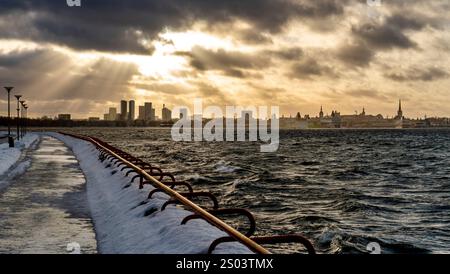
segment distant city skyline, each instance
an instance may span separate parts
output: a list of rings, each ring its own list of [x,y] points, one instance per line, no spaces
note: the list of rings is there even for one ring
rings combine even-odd
[[[379,5],[368,5],[367,1],[349,0],[344,1],[276,0],[218,1],[193,1],[129,0],[123,10],[123,1],[110,0],[106,9],[99,0],[87,1],[79,8],[71,8],[58,1],[42,0],[39,5],[31,5],[25,0],[2,2],[0,17],[0,85],[14,87],[30,104],[29,117],[54,116],[60,113],[71,113],[73,118],[103,117],[109,106],[115,106],[122,98],[135,98],[136,116],[144,102],[152,102],[156,112],[161,114],[163,103],[169,108],[192,105],[194,98],[203,98],[205,105],[232,106],[258,105],[279,106],[282,115],[289,116],[299,112],[315,116],[321,105],[329,115],[333,108],[348,114],[365,109],[367,113],[391,115],[397,110],[393,107],[401,97],[408,117],[450,117],[450,53],[450,17],[448,0],[418,1],[381,1]],[[6,114],[6,94],[0,92],[0,115]]]
[[[102,113],[103,114],[95,115],[89,114],[85,116],[63,111],[56,111],[55,114],[49,115],[44,115],[30,116],[28,118],[57,117],[62,114],[65,115],[70,114],[72,119],[80,120],[92,118],[98,118],[102,120],[116,121],[125,121],[130,120],[129,111],[132,104],[134,107],[134,111],[133,120],[142,120],[153,121],[159,119],[163,120],[163,113],[164,109],[169,110],[172,115],[172,108],[168,107],[168,104],[163,103],[161,107],[156,106],[151,102],[142,101],[142,103],[136,103],[141,102],[134,99],[127,100],[123,99],[118,102],[109,104]],[[364,105],[352,112],[342,112],[341,109],[346,109],[339,106],[333,106],[329,108],[327,105],[320,104],[318,110],[312,113],[308,113],[298,110],[291,113],[286,113],[281,110],[280,113],[280,117],[294,117],[300,113],[302,117],[306,116],[313,117],[320,117],[321,115],[331,117],[334,111],[339,111],[344,115],[359,115],[363,113],[369,115],[381,115],[385,118],[393,118],[399,115],[398,109],[392,108],[391,112],[385,114],[370,111],[370,108],[365,107]],[[425,114],[421,116],[409,116],[407,111],[404,117],[410,119],[420,119],[437,117],[438,118],[450,118],[450,115],[446,116],[437,116]],[[396,106],[400,107],[401,113],[403,117],[404,100],[399,99]],[[5,114],[0,111],[0,116],[6,116]],[[123,111],[126,112],[125,116],[121,116]],[[181,106],[173,106],[177,108]],[[144,114],[144,118],[140,117]],[[225,110],[225,104],[223,107]]]

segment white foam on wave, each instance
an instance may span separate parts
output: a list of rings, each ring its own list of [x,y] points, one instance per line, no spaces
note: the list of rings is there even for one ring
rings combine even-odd
[[[228,163],[222,160],[215,165],[215,172],[224,173],[232,173],[238,170],[240,168],[231,165]]]

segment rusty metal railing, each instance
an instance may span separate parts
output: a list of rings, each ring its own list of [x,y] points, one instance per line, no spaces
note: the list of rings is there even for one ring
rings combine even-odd
[[[169,204],[182,204],[195,213],[182,220],[181,225],[186,224],[189,220],[196,219],[202,219],[228,234],[228,237],[221,237],[212,242],[207,253],[211,253],[219,244],[227,242],[239,242],[254,252],[260,254],[270,254],[270,252],[259,244],[273,244],[291,242],[301,243],[307,250],[311,254],[315,254],[314,246],[307,239],[300,235],[285,235],[261,237],[252,237],[256,228],[256,223],[252,214],[245,209],[219,209],[219,204],[216,197],[211,192],[195,192],[189,183],[182,181],[177,181],[174,176],[170,173],[163,172],[163,170],[110,145],[97,138],[77,135],[61,132],[61,134],[84,140],[93,144],[100,153],[99,160],[109,162],[108,167],[114,166],[117,168],[121,167],[122,173],[127,169],[125,177],[134,174],[129,184],[124,187],[129,187],[134,183],[136,179],[139,179],[139,188],[141,189],[148,184],[152,185],[156,189],[151,190],[148,196],[148,200],[152,198],[153,194],[160,192],[164,192],[171,197],[160,209],[162,212]],[[245,235],[229,225],[216,216],[230,215],[231,214],[243,215],[248,218],[250,227]],[[193,202],[192,198],[205,197],[211,199],[213,206],[211,209],[205,209]],[[180,186],[186,188],[189,192],[179,192],[174,189]],[[140,205],[144,205],[147,201],[143,201]]]

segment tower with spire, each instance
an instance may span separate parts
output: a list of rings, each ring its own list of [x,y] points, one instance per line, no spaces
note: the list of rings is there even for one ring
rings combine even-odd
[[[397,117],[395,118],[399,119],[403,119],[402,103],[402,102],[403,101],[399,100],[399,107],[397,115]]]
[[[319,117],[322,118],[324,117],[323,106],[321,106],[320,113],[319,112]]]

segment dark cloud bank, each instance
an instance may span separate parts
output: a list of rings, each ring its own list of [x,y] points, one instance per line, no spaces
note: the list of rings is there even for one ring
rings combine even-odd
[[[8,22],[0,29],[1,37],[16,38],[50,42],[68,46],[75,49],[120,52],[130,52],[140,54],[151,54],[152,48],[141,43],[142,39],[154,39],[160,32],[166,28],[181,30],[191,27],[194,22],[204,21],[211,25],[229,23],[238,19],[250,23],[254,29],[260,32],[276,33],[282,30],[283,26],[293,18],[302,18],[323,19],[327,17],[343,13],[346,1],[328,0],[305,1],[295,0],[158,0],[108,0],[94,0],[84,1],[81,8],[70,8],[66,5],[66,1],[46,0],[25,1],[9,0],[3,0],[1,4],[0,16],[9,18]],[[256,32],[243,34],[245,40],[260,41],[270,39]]]

